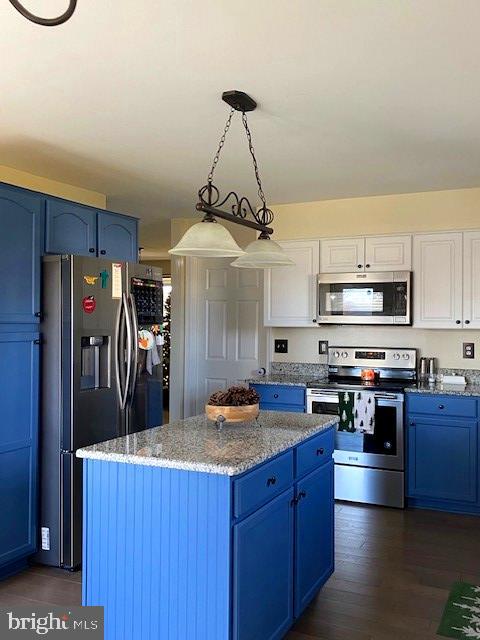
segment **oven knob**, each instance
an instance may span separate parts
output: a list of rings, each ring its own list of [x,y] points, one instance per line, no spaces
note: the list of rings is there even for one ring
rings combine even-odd
[[[341,353],[343,354],[341,354],[343,358],[347,358],[348,357],[348,353],[345,351],[343,352]]]
[[[335,351],[333,355],[334,355],[335,358],[339,358],[340,357],[340,353],[337,351]]]
[[[400,355],[399,353],[395,353],[394,352],[393,357],[395,360],[399,360],[400,359]]]
[[[409,360],[410,356],[408,353],[404,353],[403,355],[403,359],[405,360]]]

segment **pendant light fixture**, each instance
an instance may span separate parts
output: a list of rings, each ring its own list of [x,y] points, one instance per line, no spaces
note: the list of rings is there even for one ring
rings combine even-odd
[[[246,113],[256,108],[256,102],[244,92],[236,91],[227,91],[222,94],[222,98],[231,108],[206,183],[198,192],[199,200],[195,208],[206,215],[201,222],[196,224],[187,231],[177,245],[168,252],[173,255],[203,257],[237,257],[232,266],[243,268],[263,269],[295,264],[277,243],[269,239],[274,230],[269,226],[273,220],[273,212],[268,208],[262,186]],[[258,190],[258,195],[262,204],[260,208],[253,207],[247,198],[231,191],[222,199],[218,189],[213,183],[213,175],[235,111],[240,112],[248,143],[250,153],[252,158]],[[261,232],[259,238],[248,245],[245,252],[239,247],[227,229],[216,222],[217,217]],[[231,211],[225,211],[220,208],[225,204]]]
[[[67,8],[63,14],[54,18],[45,18],[37,16],[25,8],[19,0],[9,0],[10,2],[20,14],[33,23],[43,26],[57,26],[67,22],[73,14],[76,8],[77,0],[70,0]]]

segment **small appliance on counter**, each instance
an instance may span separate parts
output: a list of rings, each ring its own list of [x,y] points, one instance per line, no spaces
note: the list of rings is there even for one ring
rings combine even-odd
[[[360,347],[328,347],[328,380],[309,383],[307,390],[307,413],[339,415],[340,421],[337,426],[334,455],[335,465],[335,499],[404,508],[404,387],[416,384],[417,353],[415,349],[370,348]]]

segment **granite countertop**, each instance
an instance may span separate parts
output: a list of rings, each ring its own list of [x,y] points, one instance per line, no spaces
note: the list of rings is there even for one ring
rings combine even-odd
[[[422,393],[444,395],[473,396],[480,396],[480,384],[469,384],[465,385],[455,384],[448,384],[438,383],[430,385],[427,383],[418,383],[416,387],[407,387],[405,390],[406,393]]]
[[[262,376],[254,377],[246,379],[245,382],[252,384],[274,384],[292,386],[308,387],[306,386],[311,383],[314,376],[310,375],[290,374],[269,374]]]
[[[80,449],[76,453],[77,457],[151,466],[156,466],[220,474],[231,476],[240,474],[335,424],[339,419],[328,415],[306,414],[285,412],[261,411],[257,420],[251,422],[226,424],[220,429],[204,415],[197,416],[172,422],[168,424]]]

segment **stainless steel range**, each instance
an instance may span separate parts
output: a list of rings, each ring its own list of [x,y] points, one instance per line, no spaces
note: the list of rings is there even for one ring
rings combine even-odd
[[[335,461],[335,499],[399,507],[404,507],[404,387],[416,384],[416,366],[417,354],[415,349],[370,348],[360,347],[330,347],[328,351],[328,380],[312,382],[307,390],[307,412],[340,415],[340,422],[337,428],[334,457]]]

